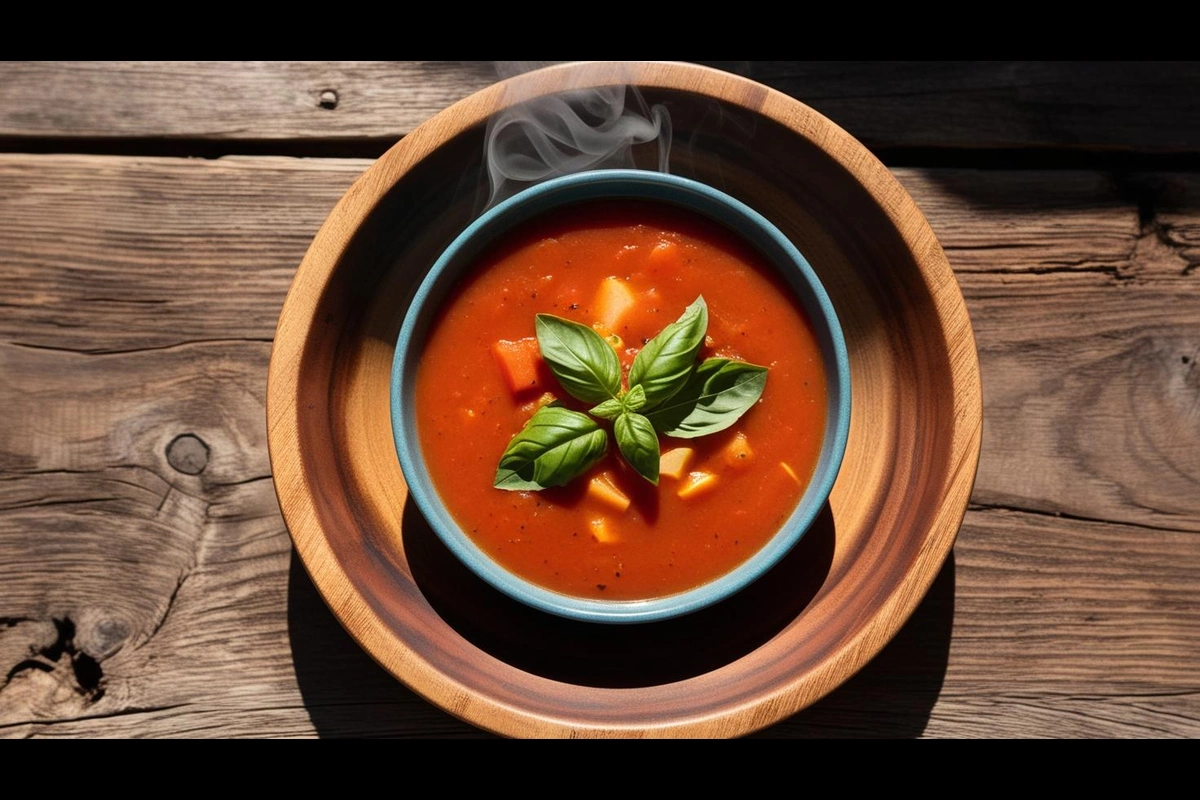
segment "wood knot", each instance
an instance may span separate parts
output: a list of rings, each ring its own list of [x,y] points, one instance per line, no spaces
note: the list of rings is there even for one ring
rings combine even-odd
[[[318,104],[320,108],[332,110],[337,107],[339,98],[337,92],[332,89],[327,89],[320,92]]]
[[[207,464],[210,450],[205,442],[193,434],[189,433],[177,436],[169,444],[166,452],[167,460],[171,467],[182,473],[190,475],[198,475],[204,470]]]

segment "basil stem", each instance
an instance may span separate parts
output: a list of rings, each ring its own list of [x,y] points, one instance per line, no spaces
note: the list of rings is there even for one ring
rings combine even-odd
[[[644,409],[652,409],[670,398],[683,387],[694,370],[697,353],[703,344],[708,322],[707,306],[702,296],[688,306],[678,320],[668,325],[644,346],[634,359],[629,376],[630,386],[640,386],[644,389],[646,398]]]
[[[734,360],[714,358],[703,362],[680,391],[666,403],[646,414],[655,429],[666,435],[679,438],[693,438],[721,431],[729,427],[757,402],[765,387],[768,368]]]
[[[552,404],[538,410],[509,444],[500,460],[494,483],[495,488],[514,491],[536,491],[544,488],[563,485],[586,471],[603,456],[607,448],[608,434],[593,420],[584,414]]]
[[[627,412],[618,416],[614,422],[614,432],[618,447],[623,456],[641,476],[655,485],[659,483],[660,451],[657,433],[649,420],[641,414]]]
[[[611,398],[617,398],[621,389],[621,367],[617,356],[612,347],[590,327],[548,314],[537,314],[535,321],[536,333],[542,357],[565,390],[574,397],[584,402],[598,403]]]

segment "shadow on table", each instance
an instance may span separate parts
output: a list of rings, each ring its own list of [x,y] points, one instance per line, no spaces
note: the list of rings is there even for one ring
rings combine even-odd
[[[948,661],[954,613],[955,587],[955,559],[952,551],[927,594],[908,621],[885,648],[853,677],[824,699],[788,719],[755,734],[751,738],[915,738],[922,734],[942,687]]]
[[[317,734],[324,737],[390,737],[457,738],[490,736],[432,706],[396,680],[368,656],[345,631],[322,600],[297,557],[293,553],[289,577],[288,620],[295,670],[300,691]],[[922,603],[890,644],[852,679],[816,705],[754,735],[763,738],[909,738],[921,735],[941,688],[947,664],[954,606],[954,561],[952,553]]]
[[[322,737],[345,738],[388,737],[457,738],[494,738],[489,734],[440,710],[400,683],[369,656],[345,630],[321,597],[298,556],[292,552],[288,585],[288,627],[296,677],[302,698],[317,734]]]

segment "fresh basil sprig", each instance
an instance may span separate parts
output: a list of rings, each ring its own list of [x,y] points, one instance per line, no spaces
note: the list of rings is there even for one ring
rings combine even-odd
[[[597,462],[607,450],[607,432],[586,415],[551,403],[539,409],[510,443],[500,461],[494,483],[495,488],[519,491],[539,490],[544,488],[563,485],[584,472]]]
[[[704,297],[698,297],[675,322],[668,325],[639,351],[631,367],[628,390],[622,389],[620,363],[612,347],[589,326],[546,314],[536,315],[535,326],[541,355],[566,392],[580,401],[594,404],[588,413],[598,418],[612,421],[616,443],[625,460],[644,478],[657,486],[660,460],[659,435],[694,438],[727,429],[758,401],[765,387],[767,368],[729,359],[711,358],[698,365],[695,360],[707,334],[708,314]],[[533,491],[564,484],[587,471],[607,452],[607,432],[588,416],[553,403],[538,410],[506,448],[496,474],[495,488],[520,491]]]
[[[655,485],[659,483],[660,451],[657,433],[650,420],[639,413],[624,412],[614,420],[613,428],[618,447],[622,455],[635,469],[638,473]]]
[[[621,389],[621,368],[617,355],[611,346],[590,327],[548,314],[537,314],[535,321],[536,334],[542,357],[565,390],[572,396],[584,402],[597,403],[617,397]]]
[[[765,386],[767,368],[729,359],[709,358],[696,368],[683,388],[669,400],[647,414],[656,429],[666,435],[679,438],[693,438],[721,431],[731,426],[759,399]]]
[[[704,341],[708,322],[707,307],[703,297],[698,297],[685,311],[679,320],[670,324],[646,344],[634,359],[629,376],[630,385],[644,387],[646,397],[645,407],[652,408],[673,396],[687,381],[695,366],[696,355]]]

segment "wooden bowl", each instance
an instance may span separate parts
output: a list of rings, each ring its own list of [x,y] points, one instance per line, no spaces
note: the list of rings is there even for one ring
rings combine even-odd
[[[952,547],[975,478],[981,436],[981,394],[974,338],[960,291],[940,245],[916,205],[884,166],[845,131],[794,99],[742,78],[689,64],[590,63],[549,68],[495,84],[435,116],[383,155],[348,191],[323,225],[299,268],[279,321],[268,382],[269,442],[277,496],[297,550],[324,599],[358,642],[391,673],[437,706],[484,729],[510,736],[738,736],[760,729],[805,708],[844,682],[894,636],[927,591]],[[828,503],[800,544],[766,576],[730,599],[683,618],[634,626],[601,626],[554,617],[511,600],[474,576],[441,544],[408,496],[392,442],[388,385],[397,333],[414,290],[446,245],[482,210],[489,194],[483,159],[485,126],[492,115],[527,99],[625,83],[670,112],[674,134],[670,170],[723,190],[762,212],[803,251],[833,300],[849,349],[854,402],[845,459]]]

